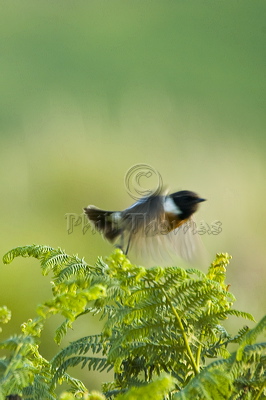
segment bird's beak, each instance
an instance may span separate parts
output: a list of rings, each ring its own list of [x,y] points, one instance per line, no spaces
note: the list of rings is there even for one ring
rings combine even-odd
[[[200,198],[198,199],[197,200],[198,204],[199,202],[203,202],[207,200],[206,199]]]

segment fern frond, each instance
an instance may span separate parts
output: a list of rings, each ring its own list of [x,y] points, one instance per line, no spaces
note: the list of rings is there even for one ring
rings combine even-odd
[[[104,344],[102,335],[90,335],[92,336],[87,336],[80,339],[72,342],[66,347],[57,354],[51,361],[53,371],[57,369],[62,363],[65,359],[75,354],[81,355],[82,354],[86,354],[90,349],[94,353],[99,353],[104,349]]]
[[[56,400],[57,398],[54,392],[52,391],[51,390],[50,386],[50,382],[45,379],[42,375],[37,374],[34,376],[34,380],[32,384],[32,385],[26,387],[22,390],[23,398],[27,399],[36,400],[42,399],[51,400]]]
[[[29,348],[30,346],[35,344],[35,339],[30,336],[18,335],[14,335],[9,338],[1,342],[0,343],[0,348],[2,349],[6,349],[12,351],[16,351],[17,348],[21,348],[23,346]]]
[[[80,276],[84,277],[92,272],[90,267],[84,261],[80,262],[75,260],[74,262],[70,262],[66,267],[59,272],[57,277],[55,279],[55,284],[59,284],[67,280],[72,276]]]
[[[66,334],[68,329],[72,327],[72,321],[71,321],[68,319],[66,319],[56,330],[54,338],[55,342],[59,345],[61,342],[63,338]]]
[[[60,249],[56,249],[52,250],[49,254],[49,257],[46,256],[42,259],[41,264],[43,275],[48,275],[48,274],[52,269],[56,276],[59,274],[64,265],[65,265],[70,261],[72,257],[71,257],[64,252],[64,251],[59,248]]]
[[[219,321],[227,319],[230,315],[238,317],[241,317],[249,320],[254,321],[254,317],[249,313],[244,312],[232,309],[223,309],[225,310],[215,312],[204,311],[199,317],[197,324],[199,324],[199,326],[204,326],[202,325],[210,324],[215,325],[219,323]]]
[[[14,248],[8,252],[3,256],[3,260],[4,264],[8,264],[12,262],[16,257],[33,257],[40,260],[42,269],[44,275],[47,275],[52,269],[59,283],[65,280],[64,273],[68,279],[72,267],[72,274],[75,274],[76,272],[80,272],[80,269],[89,268],[88,264],[85,263],[83,259],[80,259],[76,256],[70,256],[65,253],[61,248],[55,249],[49,246],[39,245],[28,245]],[[70,268],[67,271],[63,272],[62,271],[67,263]],[[94,267],[89,267],[92,269]]]
[[[123,325],[121,324],[130,325],[134,321],[140,321],[143,319],[148,319],[152,318],[155,314],[159,315],[163,313],[164,305],[157,299],[150,299],[148,300],[144,300],[138,304],[134,307],[117,307],[117,310],[108,308],[110,312],[111,310],[115,311],[111,318],[109,318],[104,327],[103,333],[108,335],[108,332],[112,330],[115,325]]]
[[[227,253],[217,253],[216,256],[215,260],[211,263],[211,265],[208,270],[207,277],[208,278],[219,283],[226,289],[226,285],[224,283],[226,275],[226,268],[230,261],[232,257]]]
[[[236,335],[230,338],[229,338],[228,342],[233,343],[240,343],[242,340],[245,334],[249,331],[249,327],[248,326],[244,326],[244,327],[240,329]]]
[[[3,256],[3,260],[4,264],[8,264],[12,262],[15,258],[20,256],[23,257],[33,257],[37,259],[40,259],[51,252],[53,250],[54,250],[52,247],[43,245],[28,245],[26,246],[22,246],[14,248],[9,251]]]
[[[229,358],[216,361],[205,367],[203,371],[197,376],[182,390],[173,397],[176,400],[191,398],[222,399],[245,399],[254,398],[258,399],[254,394],[258,393],[261,389],[266,381],[266,342],[245,347],[243,351],[241,360],[237,360],[237,352],[233,353]],[[245,396],[249,393],[252,397]],[[237,397],[242,393],[243,397]],[[226,397],[218,397],[222,395]],[[223,382],[223,375],[225,379]],[[218,392],[215,391],[217,388]]]
[[[154,400],[162,400],[166,394],[173,389],[175,381],[170,375],[163,375],[155,380],[155,381],[147,385],[144,385],[140,387],[132,387],[127,393],[121,394],[116,397],[117,400],[137,400],[135,399],[150,400],[151,398]]]
[[[253,329],[243,328],[234,338],[220,325],[224,319],[233,316],[254,320],[250,314],[233,309],[234,296],[229,292],[225,280],[226,267],[231,259],[228,254],[219,253],[206,274],[191,268],[187,270],[177,267],[156,268],[146,269],[132,264],[120,250],[116,250],[105,262],[99,258],[94,266],[90,266],[76,255],[70,257],[61,249],[34,245],[13,249],[4,256],[4,262],[9,263],[17,256],[38,258],[44,274],[53,273],[52,284],[53,297],[38,308],[39,317],[22,325],[23,334],[0,343],[0,348],[10,353],[10,357],[0,360],[0,400],[3,385],[11,384],[12,388],[30,400],[41,398],[54,399],[54,392],[57,382],[67,382],[75,395],[87,396],[85,386],[67,374],[67,368],[78,366],[100,371],[114,369],[116,379],[108,385],[107,396],[121,398],[141,394],[142,398],[155,398],[156,379],[161,379],[163,372],[170,373],[175,379],[165,392],[161,395],[160,400],[187,399],[221,399],[240,400],[236,393],[242,393],[243,400],[249,400],[244,388],[257,397],[262,393],[266,367],[266,343],[253,344],[260,333],[264,332],[266,327],[266,317]],[[59,343],[75,320],[89,313],[98,314],[105,322],[101,335],[88,336],[71,343],[57,354],[50,363],[39,355],[37,344],[45,319],[54,314],[61,314],[65,319],[56,331],[55,340]],[[240,343],[238,351],[230,354],[226,346],[233,342]],[[206,358],[222,358],[205,367]],[[138,386],[142,391],[135,390],[131,386]]]
[[[124,326],[123,333],[119,337],[119,345],[123,346],[133,341],[147,341],[147,338],[153,338],[154,341],[158,335],[163,342],[167,334],[165,327],[165,325],[162,321],[160,322],[149,320],[142,320],[138,322],[140,323],[134,322],[128,326]],[[163,337],[161,336],[163,332]]]
[[[72,393],[73,391],[75,395],[77,392],[78,394],[87,392],[87,389],[83,383],[78,379],[71,377],[69,374],[65,373],[64,373],[62,381],[63,381],[70,385]]]
[[[249,345],[255,342],[258,336],[263,333],[266,332],[266,316],[264,316],[256,326],[252,329],[247,332],[243,338],[241,343],[237,352],[237,360],[240,360],[242,356],[243,352],[244,349],[246,345]]]
[[[74,356],[76,357],[71,357],[65,360],[55,371],[53,382],[54,383],[63,378],[66,370],[71,367],[74,367],[81,364],[81,368],[83,368],[87,366],[89,370],[98,370],[101,372],[106,369],[111,368],[110,364],[108,363],[106,358],[83,356]]]
[[[232,384],[230,376],[223,371],[216,369],[210,373],[209,369],[205,369],[187,385],[184,389],[177,393],[173,396],[173,400],[195,399],[214,400],[228,400],[232,392]]]

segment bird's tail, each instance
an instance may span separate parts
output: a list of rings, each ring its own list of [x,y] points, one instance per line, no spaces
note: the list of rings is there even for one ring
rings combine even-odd
[[[121,218],[120,217],[120,212],[102,210],[94,206],[91,205],[85,208],[84,207],[84,212],[87,216],[90,221],[99,232],[102,233],[105,238],[111,242],[115,241],[121,233],[120,222]]]

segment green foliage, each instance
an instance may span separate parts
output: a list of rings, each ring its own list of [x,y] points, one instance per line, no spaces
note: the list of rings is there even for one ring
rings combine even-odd
[[[6,306],[2,306],[1,308],[0,306],[0,323],[4,324],[9,322],[9,321],[11,318],[11,312]],[[1,333],[2,329],[0,326],[0,331]]]
[[[148,400],[160,400],[171,391],[174,387],[174,379],[169,375],[162,376],[160,378],[156,378],[154,381],[147,385],[138,387],[133,387],[128,391],[124,394],[117,395],[117,400],[133,400],[137,399]]]
[[[77,256],[70,256],[60,249],[32,245],[13,249],[4,256],[4,263],[10,263],[16,256],[35,257],[40,261],[43,274],[52,273],[52,298],[37,308],[37,317],[22,325],[22,334],[1,343],[1,348],[9,351],[9,356],[2,357],[0,371],[0,400],[12,393],[17,393],[26,399],[55,399],[54,389],[63,381],[70,385],[70,392],[64,392],[60,398],[68,400],[76,398],[101,400],[115,398],[119,400],[148,399],[168,400],[191,399],[263,399],[266,379],[266,343],[255,344],[258,336],[266,331],[266,316],[253,329],[244,326],[235,336],[230,335],[221,324],[230,316],[240,317],[255,321],[251,315],[233,308],[234,298],[225,282],[227,266],[230,260],[229,254],[218,254],[206,274],[194,269],[184,269],[172,266],[166,268],[156,267],[147,269],[133,265],[120,250],[116,250],[105,262],[99,258],[95,266],[91,266]],[[44,360],[38,351],[38,345],[45,320],[53,314],[61,314],[65,319],[55,332],[55,340],[58,344],[78,317],[86,318],[87,313],[99,314],[104,323],[103,332],[76,340],[57,353],[51,361]],[[114,370],[114,380],[103,385],[104,394],[88,393],[83,383],[67,374],[67,370],[78,365],[89,370]],[[238,349],[233,352],[228,351],[231,343],[238,343]]]
[[[0,370],[0,398],[1,400],[5,399],[7,395],[14,393],[21,395],[26,399],[34,399],[41,398],[51,400],[55,400],[55,395],[49,383],[52,378],[52,369],[50,363],[41,356],[38,350],[38,342],[35,336],[26,334],[14,336],[0,343],[0,349],[5,351],[8,355],[1,358],[0,361],[1,365]]]

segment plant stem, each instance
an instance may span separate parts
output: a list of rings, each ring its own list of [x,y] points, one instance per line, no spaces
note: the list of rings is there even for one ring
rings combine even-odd
[[[264,388],[264,384],[263,383],[261,388],[254,399],[255,400],[259,400],[260,396],[262,393]]]
[[[198,369],[199,369],[200,361],[201,349],[202,351],[202,346],[203,345],[199,344],[196,355],[196,364]]]
[[[198,370],[199,370],[200,364],[200,359],[202,347],[201,341],[202,342],[204,334],[204,329],[201,333],[199,341],[200,341],[200,343],[197,350],[196,357],[196,362]]]
[[[191,349],[189,345],[188,338],[187,338],[185,330],[183,326],[182,321],[174,307],[169,297],[165,291],[166,290],[162,289],[169,304],[175,316],[179,326],[180,330],[182,334],[185,345],[195,374],[196,376],[199,372],[199,368],[192,353]]]

